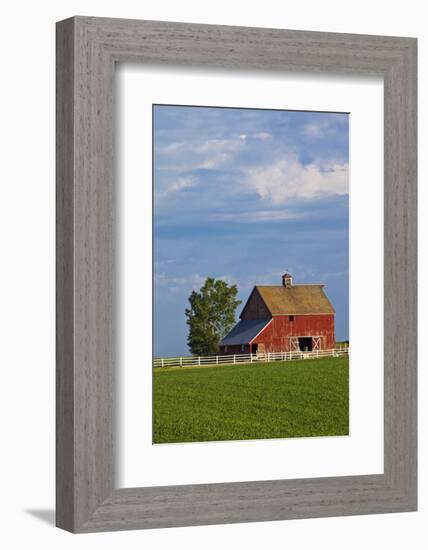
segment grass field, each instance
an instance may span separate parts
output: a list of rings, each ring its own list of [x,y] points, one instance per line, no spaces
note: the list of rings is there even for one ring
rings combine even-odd
[[[200,368],[176,368],[154,369],[154,443],[281,438],[336,435],[347,435],[349,423],[348,406],[348,357],[309,360],[221,366]]]

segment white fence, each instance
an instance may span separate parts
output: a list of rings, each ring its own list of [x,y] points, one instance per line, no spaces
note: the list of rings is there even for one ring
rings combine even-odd
[[[337,357],[349,354],[349,346],[342,346],[327,350],[317,350],[309,352],[297,351],[245,354],[210,356],[191,356],[181,357],[155,358],[153,361],[153,367],[178,367],[201,366],[212,366],[225,364],[254,363],[275,361],[300,360],[327,357]]]

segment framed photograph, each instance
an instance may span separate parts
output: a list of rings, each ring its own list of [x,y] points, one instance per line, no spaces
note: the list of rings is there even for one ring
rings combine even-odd
[[[247,440],[349,435],[348,356],[349,351],[348,322],[348,148],[349,113],[341,113],[157,104],[153,106],[153,211],[154,298],[153,444],[170,443]],[[330,299],[325,285],[313,280],[316,273],[332,286]],[[291,274],[299,272],[301,281],[297,283]],[[280,271],[287,258],[288,269]]]
[[[407,38],[80,17],[57,23],[57,526],[75,533],[412,511],[417,508],[416,243],[416,39]]]

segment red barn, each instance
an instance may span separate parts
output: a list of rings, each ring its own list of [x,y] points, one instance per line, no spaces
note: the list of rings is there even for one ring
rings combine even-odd
[[[220,343],[220,354],[222,355],[295,351],[293,350],[311,351],[335,348],[334,319],[335,311],[324,291],[324,284],[309,284],[293,285],[291,275],[287,273],[282,278],[282,285],[258,285],[254,287],[240,315],[240,320]]]

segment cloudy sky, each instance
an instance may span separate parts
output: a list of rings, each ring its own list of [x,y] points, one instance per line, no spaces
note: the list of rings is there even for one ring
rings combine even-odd
[[[294,283],[322,283],[336,310],[336,336],[338,340],[348,339],[348,114],[241,109],[207,108],[156,105],[153,109],[154,141],[154,266],[155,277],[154,326],[155,357],[187,354],[187,326],[184,312],[191,290],[200,288],[207,276],[221,278],[238,285],[240,299],[245,302],[254,284],[278,284],[285,269],[293,273]]]

